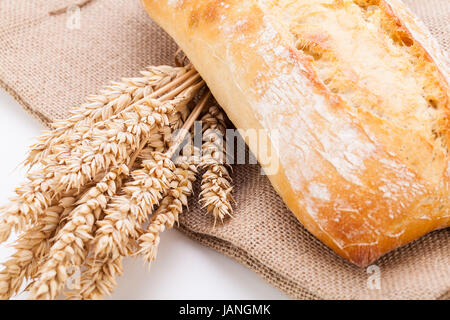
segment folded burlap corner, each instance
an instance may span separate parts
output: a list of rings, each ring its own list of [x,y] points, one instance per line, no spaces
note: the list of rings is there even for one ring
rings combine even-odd
[[[286,207],[256,165],[235,165],[233,174],[236,200],[235,218],[212,229],[212,218],[204,214],[194,197],[191,202],[190,209],[180,220],[180,230],[199,242],[231,257],[258,273],[268,282],[295,298],[310,299],[450,299],[450,229],[436,231],[381,258],[376,262],[375,274],[345,262],[305,230]],[[66,0],[1,0],[0,5],[0,86],[7,90],[28,111],[46,125],[52,120],[65,117],[70,107],[81,103],[86,95],[96,92],[111,80],[126,76],[135,76],[148,65],[173,64],[173,55],[177,48],[174,42],[147,17],[138,0],[110,0],[73,1],[81,7],[79,25],[71,23]],[[450,50],[450,2],[446,0],[404,0],[423,19],[444,48]],[[380,289],[367,284],[380,273]]]

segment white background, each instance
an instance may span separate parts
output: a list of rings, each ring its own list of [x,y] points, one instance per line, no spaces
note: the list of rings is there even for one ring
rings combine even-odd
[[[152,265],[150,273],[140,258],[126,260],[123,276],[118,280],[118,287],[111,298],[117,299],[287,299],[284,294],[267,284],[257,275],[231,259],[224,256],[191,240],[175,230],[169,230],[163,233],[157,259]],[[16,101],[0,88],[0,148],[1,152],[0,161],[0,204],[5,204],[15,187],[24,180],[24,170],[17,166],[25,159],[27,148],[44,127],[23,110]],[[0,246],[0,262],[5,261],[13,250],[4,244]],[[25,293],[17,298],[27,298]]]

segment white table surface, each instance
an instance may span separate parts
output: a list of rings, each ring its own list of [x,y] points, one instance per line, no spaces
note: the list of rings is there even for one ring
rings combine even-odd
[[[124,275],[118,280],[118,286],[111,298],[116,299],[287,299],[287,296],[263,281],[259,276],[233,260],[222,255],[191,240],[176,230],[169,230],[163,233],[157,259],[152,265],[150,273],[141,259],[127,259],[124,268]],[[0,88],[0,145],[2,152],[0,159],[0,204],[4,204],[13,193],[14,188],[24,180],[24,170],[17,166],[25,158],[27,147],[34,142],[33,138],[39,134],[43,127],[20,107],[18,103]],[[5,261],[14,250],[3,243],[0,247],[0,262]],[[21,299],[26,298],[26,293],[15,298]]]

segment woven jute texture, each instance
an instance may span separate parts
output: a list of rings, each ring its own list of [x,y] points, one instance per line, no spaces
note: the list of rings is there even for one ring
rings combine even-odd
[[[371,273],[345,262],[305,230],[285,206],[257,165],[236,165],[233,172],[236,199],[235,218],[213,228],[212,218],[200,210],[196,197],[192,199],[189,211],[181,219],[180,230],[199,242],[231,257],[258,273],[268,282],[295,298],[302,299],[447,299],[450,294],[450,229],[436,231],[379,259]],[[81,103],[86,95],[96,92],[111,80],[137,75],[147,65],[172,64],[177,45],[148,18],[138,0],[97,0],[72,2],[65,0],[0,0],[0,85],[16,98],[23,107],[46,125],[52,120],[65,117],[69,108]],[[435,36],[448,51],[450,47],[450,0],[404,0],[423,19]],[[68,4],[78,4],[81,9],[79,29],[67,27],[71,12],[66,10]],[[379,274],[381,288],[378,290],[367,284]]]

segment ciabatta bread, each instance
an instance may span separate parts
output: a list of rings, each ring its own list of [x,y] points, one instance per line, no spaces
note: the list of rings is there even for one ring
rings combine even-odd
[[[213,94],[235,125],[244,132],[249,129],[263,129],[270,143],[266,146],[249,138],[248,145],[269,172],[270,180],[287,205],[306,228],[341,256],[360,266],[368,265],[383,254],[438,228],[450,226],[449,109],[449,80],[448,65],[443,54],[427,31],[399,1],[387,0],[142,0],[151,17],[175,39],[207,83]]]

